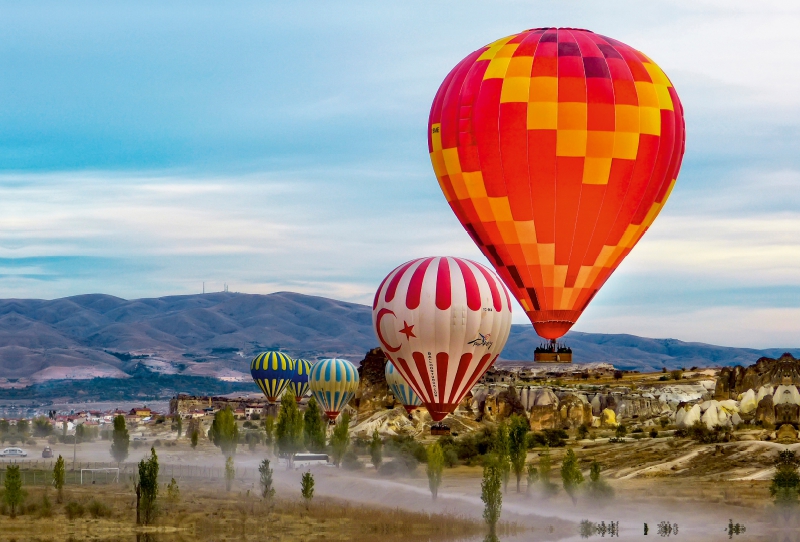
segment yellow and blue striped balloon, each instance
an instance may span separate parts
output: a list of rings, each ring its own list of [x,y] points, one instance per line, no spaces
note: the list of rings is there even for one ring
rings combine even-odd
[[[285,354],[280,352],[271,351],[258,354],[251,362],[250,368],[253,379],[270,402],[275,403],[283,393],[291,381],[295,368],[295,364],[294,360]]]
[[[288,387],[290,392],[294,394],[296,401],[298,402],[309,393],[309,375],[312,368],[312,365],[310,361],[302,359],[295,360],[295,370]]]
[[[388,385],[395,397],[405,408],[409,414],[423,403],[419,397],[408,384],[400,373],[396,369],[391,361],[387,361],[385,368],[385,377]]]
[[[334,421],[343,408],[352,398],[357,390],[359,383],[359,377],[356,367],[349,361],[342,359],[323,359],[313,365],[309,378],[309,386],[312,393],[330,420]]]

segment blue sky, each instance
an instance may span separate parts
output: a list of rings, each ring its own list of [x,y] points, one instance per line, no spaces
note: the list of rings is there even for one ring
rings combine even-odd
[[[100,291],[127,298],[199,292],[205,280],[207,289],[265,293],[286,289],[366,303],[385,274],[401,262],[420,255],[449,254],[482,259],[446,204],[430,167],[425,136],[428,110],[440,81],[457,61],[483,44],[526,28],[555,25],[587,28],[616,38],[647,53],[668,73],[683,100],[687,122],[687,152],[679,181],[662,215],[589,307],[575,329],[761,347],[800,345],[800,32],[800,6],[790,2],[703,1],[643,2],[481,2],[464,0],[428,2],[139,2],[135,6],[104,2],[0,2],[4,30],[0,42],[0,297],[56,297]]]

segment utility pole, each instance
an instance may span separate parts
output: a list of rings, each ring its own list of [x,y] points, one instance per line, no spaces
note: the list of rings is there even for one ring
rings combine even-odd
[[[75,470],[76,460],[76,456],[77,436],[77,425],[75,425],[75,431],[73,441],[74,445],[73,450],[73,473]]]

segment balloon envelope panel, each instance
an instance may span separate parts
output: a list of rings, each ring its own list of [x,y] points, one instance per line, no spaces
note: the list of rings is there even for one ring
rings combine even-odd
[[[642,53],[618,41],[584,30],[565,28],[540,28],[505,37],[468,55],[447,75],[433,102],[429,120],[429,152],[441,189],[459,220],[520,303],[540,336],[554,340],[568,331],[597,292],[654,221],[666,201],[678,175],[685,146],[684,112],[674,87],[662,70]]]
[[[356,367],[346,359],[323,359],[314,364],[309,375],[309,386],[312,393],[331,421],[335,420],[337,416],[354,395],[358,388],[359,382],[359,377]]]
[[[280,352],[263,352],[255,357],[251,362],[250,370],[253,379],[270,402],[276,402],[285,390],[292,379],[295,369],[294,361],[288,356]]]
[[[406,409],[410,413],[416,407],[421,405],[422,401],[396,369],[391,361],[387,361],[385,368],[385,378],[390,389],[396,398]]]
[[[376,293],[373,305],[373,325],[384,352],[422,401],[435,421],[439,421],[455,409],[459,402],[498,357],[508,338],[511,322],[510,298],[502,282],[492,271],[472,261],[451,257],[430,257],[410,261],[394,270],[386,277]]]
[[[312,365],[310,361],[302,359],[295,360],[295,370],[288,387],[295,397],[298,402],[309,393],[309,387],[308,380]]]

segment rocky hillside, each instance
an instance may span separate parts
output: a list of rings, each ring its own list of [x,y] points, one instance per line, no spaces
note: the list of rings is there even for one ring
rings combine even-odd
[[[371,326],[371,311],[369,306],[286,292],[264,295],[224,293],[127,300],[107,295],[93,294],[53,300],[0,300],[0,388],[25,387],[41,381],[87,379],[97,377],[125,379],[139,371],[168,375],[212,377],[232,382],[249,380],[248,362],[255,353],[267,349],[282,349],[291,355],[313,360],[328,357],[342,357],[355,361],[363,359],[366,352],[378,345]],[[756,350],[724,347],[666,339],[652,339],[626,335],[612,335],[571,332],[566,338],[578,362],[610,362],[621,368],[645,370],[675,367],[749,365],[762,356],[774,357],[788,349]],[[507,360],[529,360],[541,340],[529,325],[515,325],[502,357]]]

